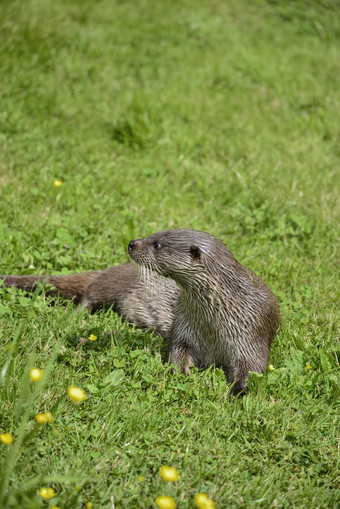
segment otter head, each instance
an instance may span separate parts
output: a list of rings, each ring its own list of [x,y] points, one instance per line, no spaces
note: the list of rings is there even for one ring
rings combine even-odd
[[[169,277],[184,286],[191,285],[194,280],[198,278],[204,271],[206,257],[213,252],[212,245],[217,239],[206,233],[193,230],[181,229],[158,232],[148,238],[131,240],[128,247],[129,255],[135,262],[152,270],[165,277]]]

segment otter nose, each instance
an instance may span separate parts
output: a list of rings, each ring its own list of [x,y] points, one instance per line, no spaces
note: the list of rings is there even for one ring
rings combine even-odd
[[[134,246],[135,248],[136,240],[131,240],[129,243],[128,248],[129,252],[131,250],[133,250]]]

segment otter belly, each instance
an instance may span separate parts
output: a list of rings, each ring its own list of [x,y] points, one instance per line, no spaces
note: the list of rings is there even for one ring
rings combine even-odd
[[[224,369],[229,370],[231,364],[234,356],[234,350],[231,340],[230,342],[226,336],[221,337],[220,334],[212,334],[210,330],[210,333],[203,336],[201,332],[197,335],[197,342],[199,346],[200,356],[200,363],[202,367],[206,368],[213,364]]]

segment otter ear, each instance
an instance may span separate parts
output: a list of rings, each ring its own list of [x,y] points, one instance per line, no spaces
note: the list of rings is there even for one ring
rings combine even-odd
[[[194,245],[193,244],[190,248],[190,253],[193,259],[193,260],[197,260],[201,258],[201,251],[199,247]]]

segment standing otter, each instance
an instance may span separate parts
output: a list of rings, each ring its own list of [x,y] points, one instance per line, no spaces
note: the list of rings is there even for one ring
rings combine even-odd
[[[234,383],[232,390],[234,394],[244,393],[249,371],[262,372],[267,368],[269,360],[269,349],[280,324],[280,313],[277,300],[263,281],[249,269],[242,266],[224,244],[210,234],[198,231],[181,229],[159,232],[144,239],[132,240],[128,247],[131,258],[139,264],[165,277],[170,278],[178,284],[181,290],[175,309],[168,347],[170,362],[180,369],[187,376],[191,365],[206,367],[214,363],[226,371],[229,381]]]
[[[246,388],[246,379],[249,371],[264,372],[269,362],[269,349],[280,324],[280,311],[275,297],[266,285],[255,273],[241,265],[223,243],[208,233],[192,230],[183,229],[158,232],[144,239],[131,240],[128,247],[129,255],[137,265],[130,263],[102,271],[79,274],[54,276],[0,276],[4,281],[5,286],[14,286],[31,291],[39,282],[52,284],[56,289],[48,289],[47,293],[71,299],[93,312],[97,309],[110,306],[131,322],[144,328],[153,329],[168,340],[168,354],[171,362],[187,376],[191,365],[206,367],[214,363],[226,370],[229,381],[233,383],[233,394],[243,393]]]

